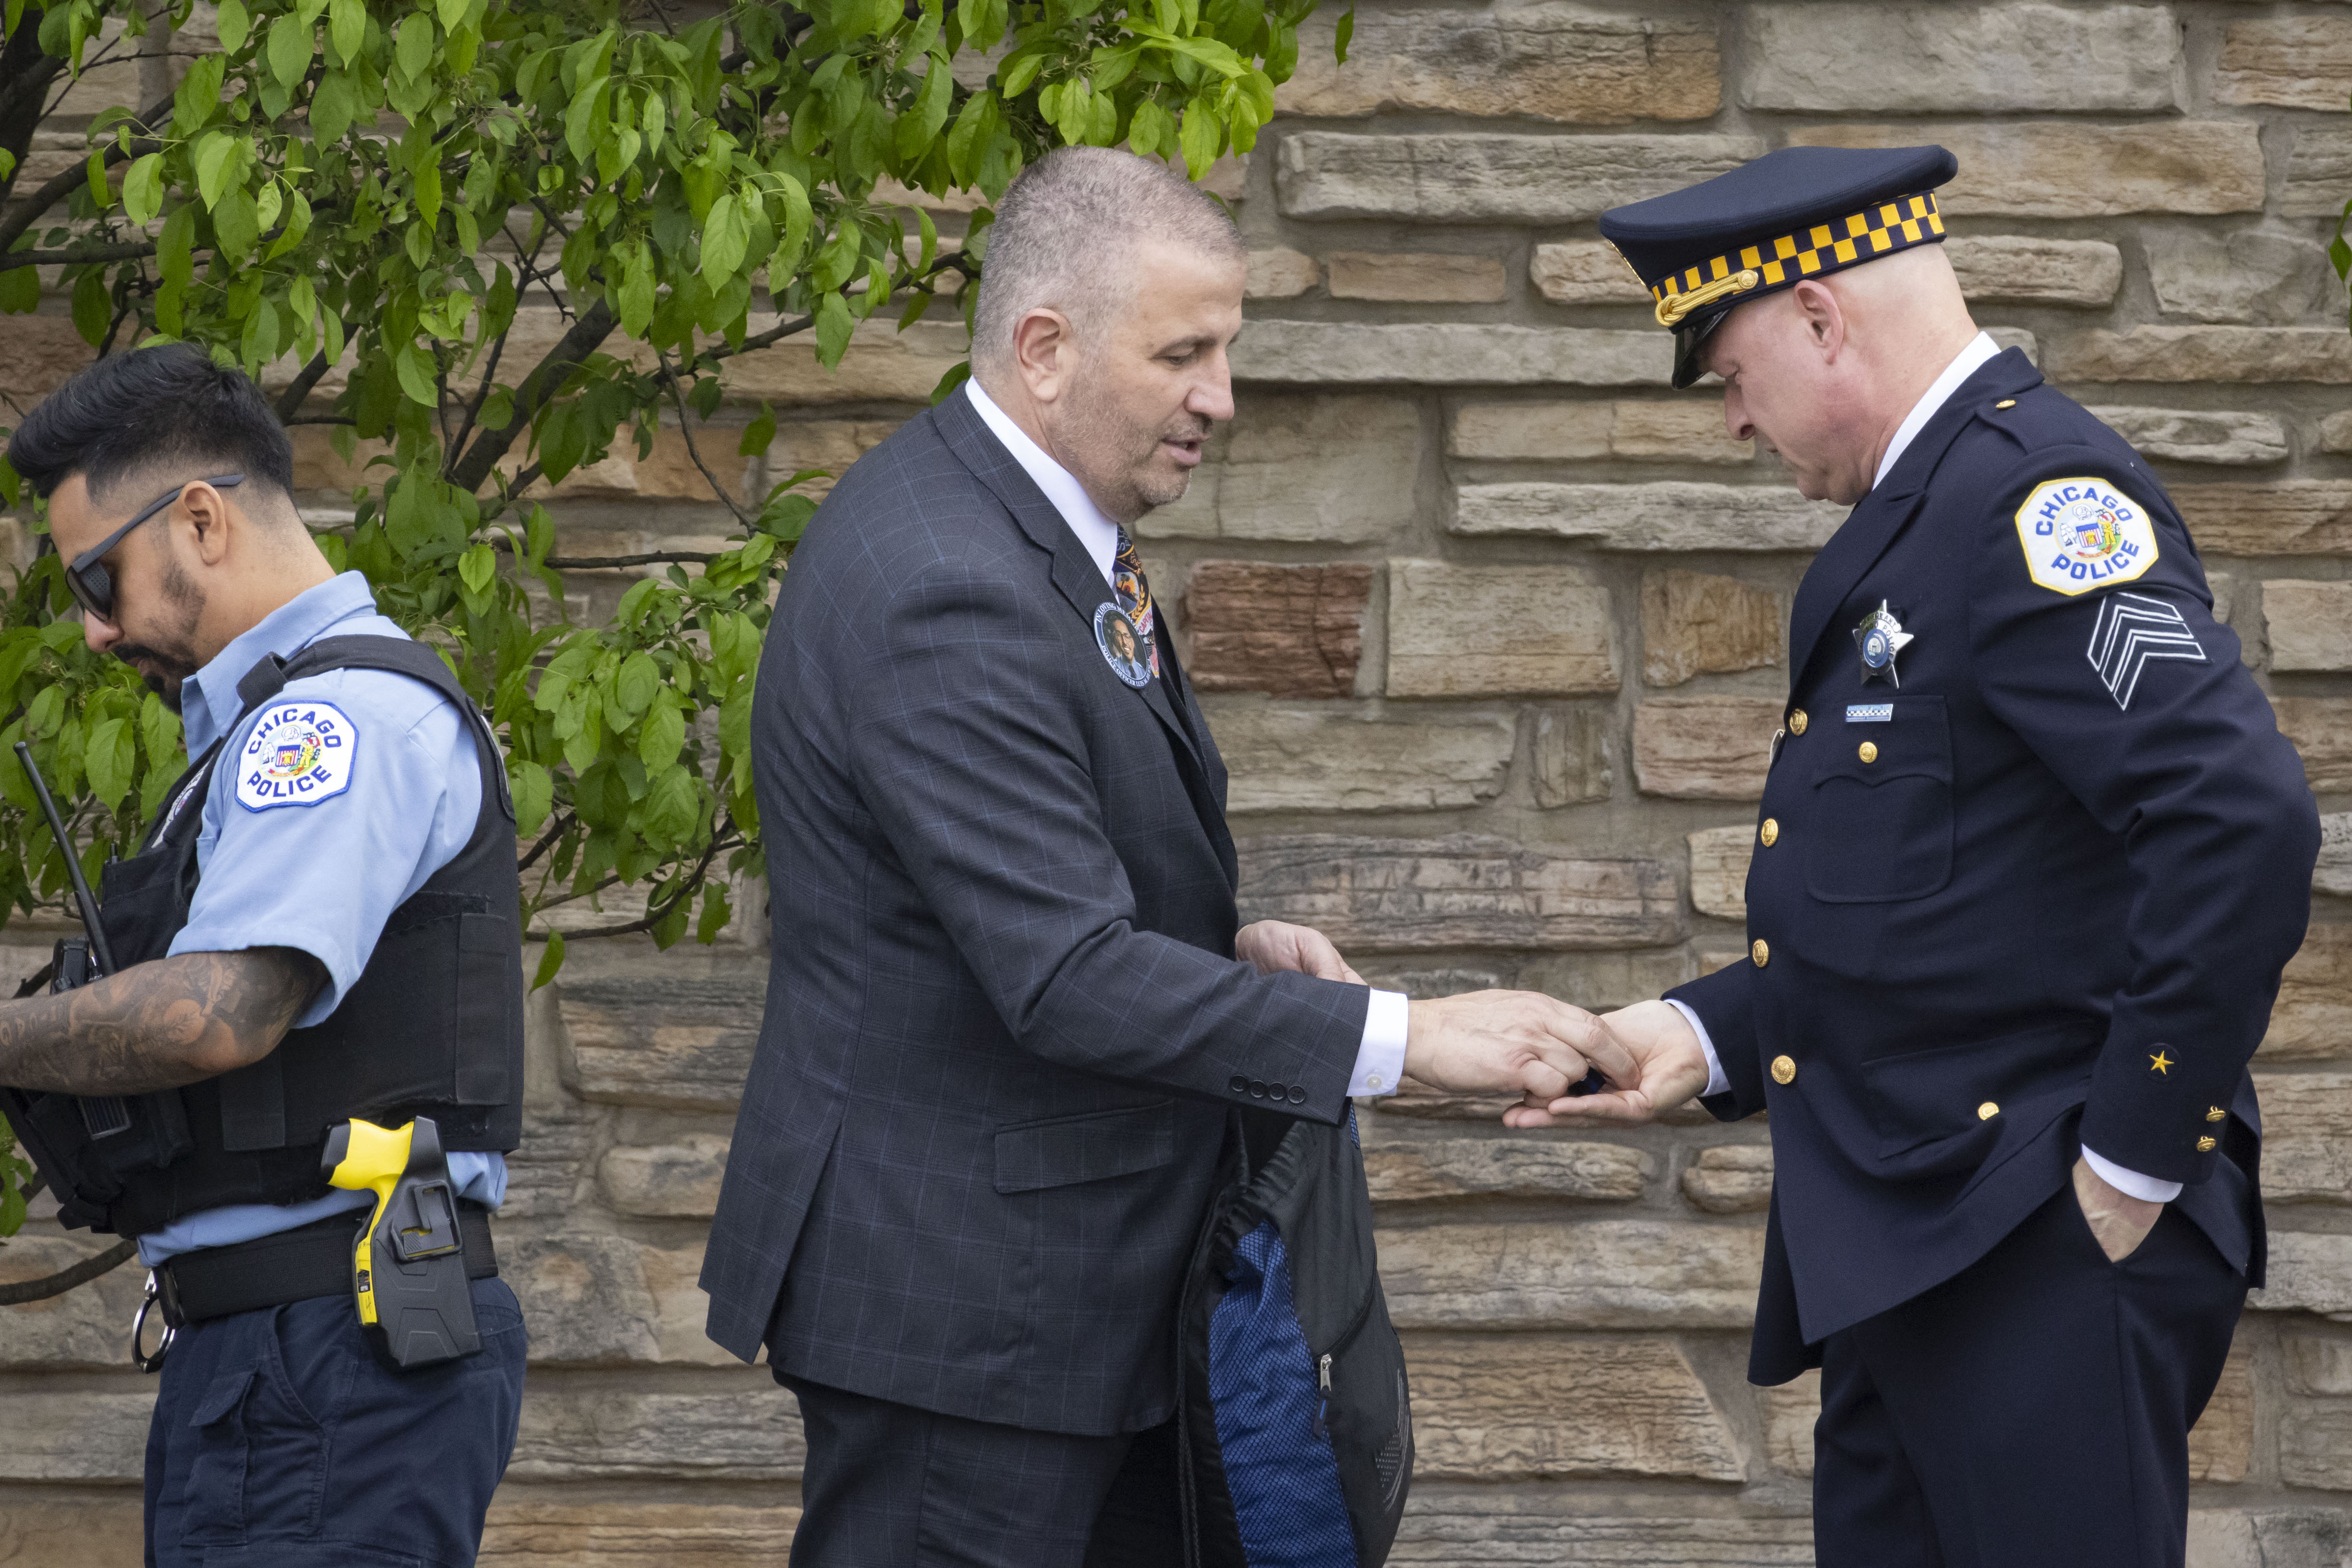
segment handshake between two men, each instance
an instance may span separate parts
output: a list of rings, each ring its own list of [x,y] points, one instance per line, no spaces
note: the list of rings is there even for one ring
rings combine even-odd
[[[1429,1088],[1461,1093],[1517,1093],[1522,1100],[1504,1113],[1506,1125],[1527,1129],[1580,1122],[1642,1123],[1705,1090],[1711,1072],[1697,1035],[1677,1009],[1664,1001],[1648,1001],[1599,1016],[1538,993],[1495,990],[1410,1003],[1402,1073]],[[1320,931],[1281,921],[1261,921],[1243,928],[1235,937],[1235,956],[1265,974],[1286,971],[1348,984],[1367,984]],[[1609,1087],[1590,1093],[1571,1094],[1597,1068]]]

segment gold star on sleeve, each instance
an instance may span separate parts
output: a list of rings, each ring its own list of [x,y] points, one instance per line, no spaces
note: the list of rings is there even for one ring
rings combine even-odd
[[[2174,1062],[2161,1050],[2151,1058],[2152,1069],[2161,1074],[2168,1076],[2168,1068]]]

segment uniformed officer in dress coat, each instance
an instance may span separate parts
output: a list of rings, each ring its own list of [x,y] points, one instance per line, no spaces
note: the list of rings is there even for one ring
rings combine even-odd
[[[1674,385],[1719,376],[1730,435],[1773,449],[1805,495],[1855,506],[1804,577],[1792,609],[1790,696],[1755,824],[1745,960],[1605,1020],[1643,1062],[1639,1086],[1509,1113],[1513,1122],[1642,1121],[1696,1094],[1724,1121],[1769,1111],[1777,1172],[1749,1377],[1769,1385],[1822,1368],[1814,1497],[1818,1560],[1839,1568],[2179,1564],[2187,1520],[2187,1435],[2216,1384],[2248,1287],[2263,1282],[2259,1108],[2247,1066],[2306,922],[2317,819],[2301,765],[2221,623],[2189,531],[2158,478],[2126,441],[1975,328],[1946,257],[1936,192],[1957,170],[1941,147],[1871,151],[1794,148],[1601,220],[1675,333]]]

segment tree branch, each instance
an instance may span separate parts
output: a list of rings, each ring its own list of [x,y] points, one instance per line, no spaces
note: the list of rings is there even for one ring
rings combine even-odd
[[[4,253],[56,203],[87,182],[86,159],[46,182],[29,195],[21,198],[3,191],[12,207],[22,202],[14,216],[0,216],[0,253]],[[118,142],[108,145],[103,166],[110,167],[143,153],[162,151],[161,142],[139,138],[125,151]],[[134,122],[143,126],[170,112],[174,99],[169,95],[142,109]]]
[[[758,334],[748,336],[740,346],[729,346],[723,343],[697,354],[697,363],[705,360],[715,361],[772,345],[785,338],[807,330],[814,324],[815,316],[812,313]]]
[[[296,419],[297,415],[310,393],[331,367],[323,347],[306,364],[278,402],[275,411],[282,423],[351,423],[354,421],[326,418]]]
[[[515,392],[513,411],[506,426],[500,430],[481,429],[451,474],[451,482],[468,492],[478,489],[516,440],[528,431],[534,415],[559,392],[567,374],[593,353],[619,323],[605,300],[601,299],[577,321]]]
[[[666,353],[656,354],[663,380],[668,387],[680,418],[680,428],[691,460],[734,517],[748,531],[753,525],[754,518],[745,511],[709,467],[700,455],[676,374]]]
[[[733,829],[731,816],[723,816],[714,828],[712,840],[692,871],[683,879],[676,892],[656,910],[649,910],[646,917],[618,925],[563,932],[566,942],[630,934],[649,931],[667,917],[706,880],[709,868],[719,852],[741,846],[742,840],[728,837]],[[545,942],[550,938],[549,931],[527,932],[526,941]]]
[[[519,874],[529,869],[537,861],[555,844],[576,819],[571,812],[560,813],[538,842],[518,860],[517,869]]]
[[[14,1306],[50,1299],[104,1275],[137,1255],[137,1241],[125,1240],[103,1253],[92,1257],[63,1271],[35,1279],[0,1284],[0,1306]]]
[[[157,247],[152,242],[125,241],[58,251],[18,251],[0,256],[0,270],[36,265],[71,264],[119,261],[154,256]]]

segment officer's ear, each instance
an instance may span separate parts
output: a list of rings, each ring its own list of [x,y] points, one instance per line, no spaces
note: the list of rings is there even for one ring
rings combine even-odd
[[[1792,289],[1793,300],[1810,343],[1820,355],[1824,364],[1834,363],[1842,352],[1847,326],[1837,296],[1830,288],[1817,279],[1802,279]]]
[[[228,553],[234,521],[226,497],[207,481],[194,480],[183,489],[178,510],[197,561],[207,567],[219,565]]]

